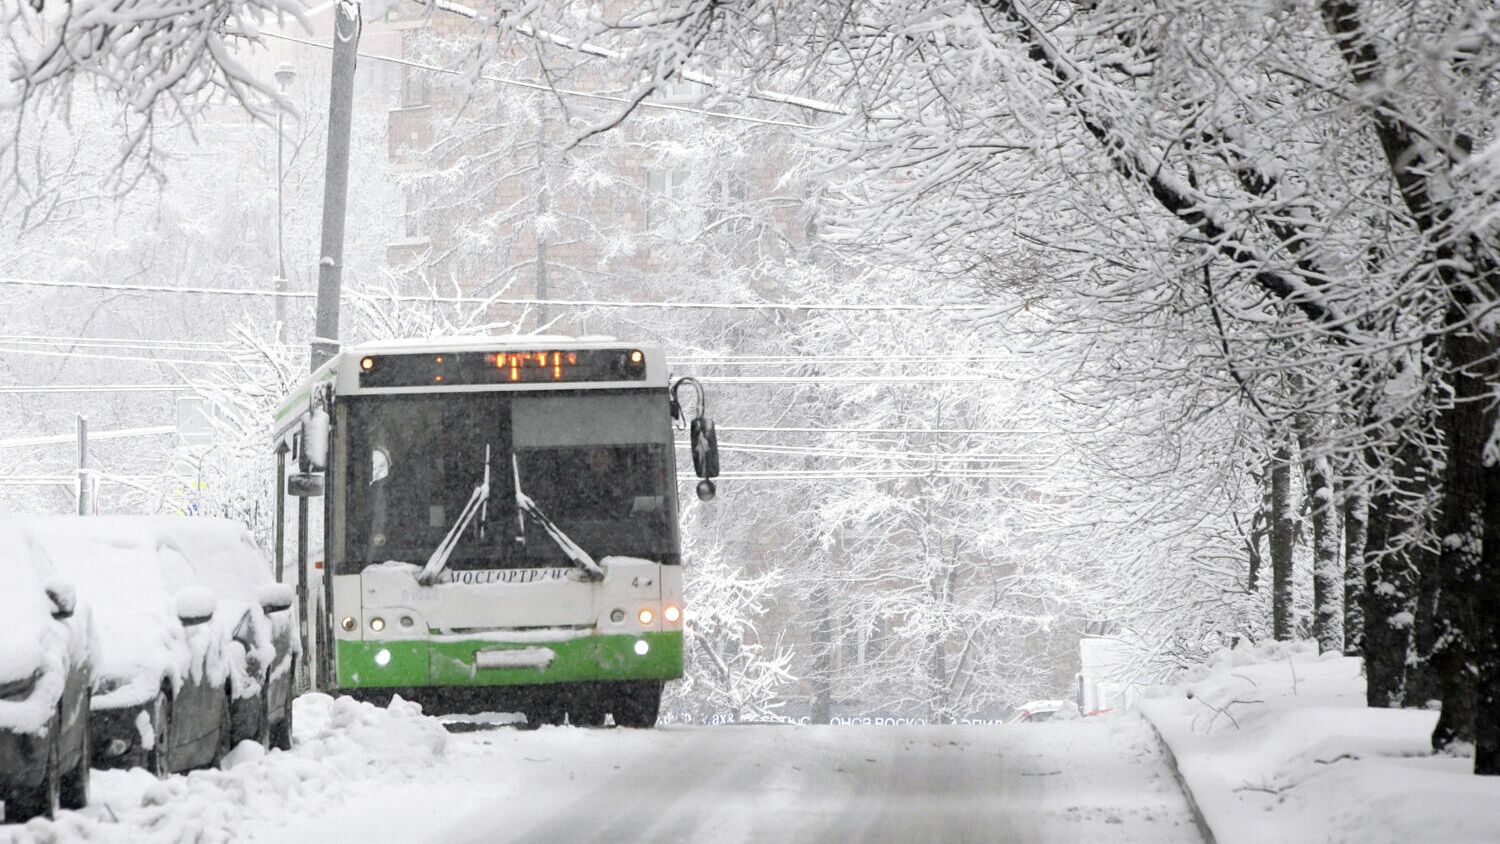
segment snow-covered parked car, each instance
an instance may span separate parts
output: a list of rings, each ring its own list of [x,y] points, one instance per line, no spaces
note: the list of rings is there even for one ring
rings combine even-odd
[[[1079,718],[1079,712],[1076,704],[1068,700],[1038,700],[1022,704],[1008,722],[1012,724],[1023,723],[1039,723],[1052,720],[1071,720]]]
[[[216,764],[238,741],[248,738],[288,747],[290,738],[291,668],[297,639],[288,590],[273,583],[268,564],[242,526],[222,519],[157,517],[53,517],[27,521],[58,567],[76,582],[81,596],[93,605],[101,644],[96,661],[91,718],[95,764],[102,767],[144,766],[159,775]]]
[[[198,584],[217,595],[219,612],[233,623],[233,643],[245,651],[245,661],[232,660],[231,667],[244,666],[244,672],[232,675],[235,687],[233,718],[235,741],[253,739],[268,747],[290,750],[294,691],[294,665],[300,649],[292,586],[274,582],[270,564],[244,525],[216,517],[155,520],[186,556]]]
[[[90,760],[89,709],[93,638],[88,607],[79,604],[73,584],[58,575],[47,558],[16,524],[0,522],[0,794],[6,822],[21,822],[40,815],[54,816],[59,808],[81,809],[88,801]]]

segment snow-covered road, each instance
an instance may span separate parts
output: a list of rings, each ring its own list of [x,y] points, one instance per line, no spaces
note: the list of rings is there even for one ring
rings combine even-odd
[[[388,711],[314,695],[298,702],[298,746],[292,752],[263,754],[247,743],[228,771],[206,771],[156,784],[142,773],[100,773],[97,805],[54,822],[4,829],[21,840],[250,841],[467,842],[588,840],[651,841],[1197,841],[1188,808],[1147,726],[1134,716],[1026,726],[826,727],[759,725],[660,728],[653,730],[546,728],[530,732],[503,728],[449,734],[434,720],[407,710]]]

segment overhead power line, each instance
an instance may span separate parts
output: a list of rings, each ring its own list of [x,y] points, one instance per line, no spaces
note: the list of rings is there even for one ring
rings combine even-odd
[[[61,385],[14,385],[0,386],[0,394],[88,393],[155,392],[189,392],[193,390],[191,386],[183,384],[169,385],[86,385],[65,384]]]
[[[976,313],[992,310],[993,306],[974,303],[888,303],[882,304],[856,303],[846,304],[819,302],[761,303],[632,301],[532,299],[471,296],[445,297],[407,294],[389,295],[372,291],[353,291],[358,294],[389,301],[438,304],[480,304],[485,305],[579,307],[662,310],[880,312],[912,312],[916,313],[959,312]],[[225,288],[74,281],[8,277],[0,277],[0,284],[67,289],[82,289],[150,293],[240,296],[266,298],[312,299],[317,295],[310,291],[278,291],[269,289]]]
[[[108,440],[176,434],[177,430],[176,426],[157,426],[107,431],[88,431],[89,442]],[[54,444],[75,444],[78,440],[77,432],[68,434],[31,437],[0,441],[0,448],[14,448]]]
[[[75,486],[78,482],[78,475],[32,475],[28,476],[0,476],[0,486]],[[152,476],[135,476],[94,473],[94,477],[104,482],[118,482],[130,484],[146,483],[158,479]]]
[[[679,355],[668,352],[668,361],[674,364],[755,366],[765,365],[897,363],[947,363],[1012,362],[1017,360],[1016,355],[980,354],[957,354],[929,355],[901,353],[823,354],[812,353],[775,355],[753,354],[712,354],[692,353]],[[0,343],[12,345],[79,346],[130,349],[219,352],[229,353],[248,349],[245,343],[232,341],[169,339],[142,337],[102,337],[59,334],[16,333],[0,335]],[[268,341],[267,347],[294,346],[300,349],[302,344],[290,344]]]
[[[848,458],[939,463],[973,463],[1014,464],[1020,461],[1031,463],[1056,456],[1048,453],[971,453],[915,452],[891,450],[821,448],[809,446],[792,446],[769,444],[752,444],[719,442],[720,451],[762,455]],[[678,448],[688,448],[691,444],[679,441]]]
[[[851,469],[832,470],[781,470],[730,472],[721,473],[715,480],[730,482],[737,481],[772,480],[881,480],[930,479],[981,479],[1031,481],[1042,480],[1043,476],[1033,473],[970,472],[950,470],[882,470],[862,471]],[[690,482],[695,479],[690,475],[682,475],[679,481]]]
[[[0,477],[0,486],[60,486],[64,485],[71,486],[78,482],[77,476],[56,475],[58,476],[20,476]]]
[[[171,358],[100,354],[72,350],[66,351],[18,348],[0,346],[0,355],[23,355],[91,359],[130,362],[239,368],[243,364],[229,361],[214,361],[199,359]],[[246,364],[264,364],[264,361],[247,361]]]
[[[718,425],[717,431],[745,432],[830,434],[837,433],[913,435],[1013,435],[1043,435],[1057,432],[1044,429],[1012,429],[992,428],[986,429],[934,428],[927,429],[917,428],[824,427],[758,426],[744,426]]]
[[[864,364],[869,363],[992,363],[997,362],[1006,363],[1019,361],[1016,355],[918,355],[894,353],[888,354],[834,355],[809,354],[803,355],[720,355],[668,356],[671,363],[688,363],[698,365],[727,365],[742,366],[765,365],[790,365],[814,363]]]
[[[968,383],[1005,380],[996,372],[989,373],[846,376],[840,375],[737,376],[698,375],[700,382],[720,384],[791,384],[814,383]],[[17,348],[13,345],[0,345],[0,355],[22,355],[105,360],[120,362],[146,363],[233,368],[268,365],[267,361],[260,359],[247,359],[241,361],[162,357],[143,355],[103,354],[75,349],[61,349],[56,345],[46,345],[42,348]],[[73,344],[89,348],[106,350],[125,349],[129,347],[112,346],[92,347],[81,344]],[[190,348],[178,351],[195,351]]]
[[[0,343],[57,346],[83,346],[94,347],[183,351],[228,351],[239,348],[244,345],[225,341],[164,340],[152,338],[106,338],[63,335],[19,334],[0,334]]]
[[[703,384],[845,384],[854,383],[877,384],[907,383],[914,384],[955,383],[1001,383],[1004,379],[991,375],[970,374],[966,375],[892,375],[858,376],[831,375],[825,376],[725,376],[703,375],[696,376]]]

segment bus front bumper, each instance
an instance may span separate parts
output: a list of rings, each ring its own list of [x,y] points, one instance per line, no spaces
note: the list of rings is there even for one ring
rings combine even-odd
[[[373,641],[337,640],[337,676],[339,688],[405,688],[435,686],[511,686],[596,681],[677,679],[683,675],[683,635],[681,631],[654,631],[630,635],[601,635],[556,642],[528,643],[505,643],[480,640],[432,641],[421,639]]]

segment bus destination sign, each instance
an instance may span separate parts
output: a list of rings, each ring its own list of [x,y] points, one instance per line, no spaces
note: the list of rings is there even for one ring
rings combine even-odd
[[[645,381],[646,367],[643,351],[636,349],[575,349],[407,354],[376,354],[364,356],[359,363],[360,387],[365,388],[596,382],[625,381]]]

